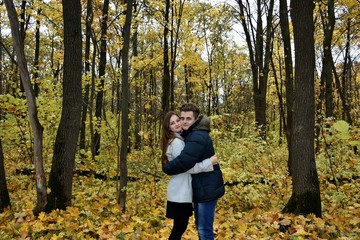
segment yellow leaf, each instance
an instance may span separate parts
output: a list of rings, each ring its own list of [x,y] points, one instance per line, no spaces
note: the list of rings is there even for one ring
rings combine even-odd
[[[130,233],[134,231],[132,226],[129,224],[120,230],[124,233]]]
[[[303,229],[299,229],[294,235],[301,235],[299,236],[311,235],[311,234],[307,232]]]
[[[144,107],[144,108],[148,110],[149,108],[150,110],[151,106],[149,103],[146,103]]]
[[[316,218],[315,221],[317,227],[323,227],[325,225],[325,221],[324,220],[320,218]]]
[[[74,207],[68,207],[67,210],[69,212],[70,216],[77,218],[79,216],[80,212],[78,208]]]
[[[38,217],[40,221],[45,221],[46,220],[46,216],[44,212],[42,212],[38,215],[40,216]]]
[[[60,239],[57,235],[53,234],[51,238],[51,240],[56,240]]]

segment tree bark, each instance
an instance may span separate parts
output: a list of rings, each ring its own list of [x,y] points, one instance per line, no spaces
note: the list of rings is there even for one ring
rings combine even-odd
[[[2,144],[2,140],[0,138],[0,213],[2,213],[3,212],[5,208],[10,207],[11,205],[10,199],[7,187],[6,177],[4,163],[4,157]]]
[[[297,215],[304,215],[312,213],[321,218],[321,204],[319,183],[315,161],[314,144],[315,106],[314,79],[315,58],[314,39],[314,31],[313,14],[314,4],[312,0],[291,0],[291,16],[293,24],[294,32],[295,60],[295,81],[293,127],[291,141],[291,168],[293,188],[291,198],[282,211],[286,213],[293,213]]]
[[[171,55],[170,63],[171,61],[170,68],[170,109],[175,109],[174,83],[175,81],[175,68],[177,53],[179,39],[179,35],[182,17],[185,2],[187,2],[185,0],[181,0],[177,3],[179,4],[178,11],[177,10],[176,12],[174,8],[177,6],[172,5],[171,9],[172,9],[171,31],[171,35],[170,46],[171,52],[170,57]],[[174,25],[174,18],[176,18],[176,25]],[[177,15],[175,14],[178,13]]]
[[[96,97],[96,101],[95,116],[97,120],[97,125],[94,137],[94,144],[93,155],[100,155],[100,147],[101,133],[100,135],[102,116],[103,101],[104,91],[104,84],[105,80],[104,79],[105,75],[106,63],[107,39],[107,24],[108,16],[109,0],[105,0],[104,3],[102,12],[101,31],[100,55],[99,68],[99,73],[100,83],[98,86],[98,92]]]
[[[162,108],[163,114],[164,114],[169,111],[170,107],[169,103],[170,99],[170,81],[169,58],[169,46],[168,42],[169,26],[169,18],[170,4],[170,0],[165,0],[166,6],[165,6],[164,27],[164,34],[163,39],[164,43],[163,54],[163,70],[162,91]]]
[[[34,65],[34,72],[33,76],[34,80],[34,92],[36,98],[38,96],[40,91],[39,84],[39,66],[40,48],[40,20],[36,20],[36,25],[35,42],[35,46]],[[37,16],[40,16],[41,12],[41,7],[39,7],[37,11]]]
[[[45,209],[47,203],[46,180],[43,165],[43,160],[42,151],[43,145],[42,140],[43,132],[43,128],[39,121],[37,109],[35,96],[32,87],[30,79],[30,75],[28,70],[27,63],[25,56],[23,41],[22,42],[19,27],[19,22],[14,4],[12,0],[4,0],[5,3],[10,23],[14,46],[18,62],[18,66],[20,70],[20,74],[26,95],[28,108],[29,119],[34,138],[34,160],[36,179],[37,204],[34,210],[34,214],[36,215]]]
[[[121,131],[121,141],[122,139],[120,154],[120,183],[120,187],[118,190],[118,202],[123,212],[126,210],[126,197],[127,189],[126,191],[128,174],[127,165],[127,155],[129,139],[129,102],[130,98],[129,85],[129,50],[131,29],[132,9],[132,0],[127,0],[126,3],[127,3],[126,16],[123,34],[124,42],[122,50],[122,87],[122,100],[121,107],[122,105],[121,118],[121,124],[122,122]]]
[[[286,111],[287,115],[286,120],[284,126],[286,133],[287,142],[289,158],[288,156],[288,171],[291,176],[291,153],[290,151],[291,141],[292,117],[293,113],[293,94],[294,89],[293,70],[292,56],[291,45],[291,40],[289,26],[288,15],[288,11],[287,0],[280,0],[280,21],[281,33],[283,41],[284,47],[285,74],[286,99]]]
[[[93,11],[92,0],[87,0],[87,13],[85,23],[86,23],[85,38],[85,73],[86,77],[90,78],[91,76],[90,65],[90,60],[91,32],[91,28],[93,20]],[[86,146],[85,144],[86,142],[86,122],[88,110],[89,103],[90,85],[90,81],[87,81],[85,86],[84,89],[85,89],[83,99],[82,113],[81,124],[80,133],[79,148],[85,150]],[[84,155],[81,156],[84,158]]]
[[[332,69],[332,40],[335,23],[334,4],[334,0],[327,0],[327,17],[322,14],[323,29],[324,33],[323,48],[323,62],[322,67],[321,80],[325,85],[325,113],[326,117],[332,117],[334,114],[333,86]]]
[[[351,19],[348,19],[347,21],[346,36],[347,34],[346,41],[345,52],[343,68],[342,76],[341,81],[342,88],[341,89],[343,97],[347,104],[349,109],[351,109],[351,105],[347,100],[349,99],[348,92],[348,82],[350,82],[350,78],[349,77],[351,73],[351,63],[350,52],[351,32]],[[346,115],[347,116],[345,111],[343,111],[343,119],[346,119]],[[351,117],[347,120],[348,122],[352,121]]]
[[[54,209],[63,209],[71,205],[72,195],[72,188],[73,172],[75,164],[75,156],[80,126],[82,99],[81,77],[82,73],[82,46],[81,23],[81,6],[79,0],[62,0],[63,9],[64,29],[64,64],[63,87],[63,97],[62,110],[60,122],[56,137],[49,182],[49,186],[51,190],[48,199],[48,204],[46,210],[50,211]]]
[[[4,162],[4,156],[1,137],[0,139],[0,213],[2,213],[5,208],[11,206],[10,198],[9,195],[7,187],[6,176]],[[2,82],[3,78],[2,73],[0,76],[0,95],[3,94],[3,86]],[[2,109],[0,107],[0,122],[2,122],[3,117],[2,113]],[[2,47],[0,47],[0,60],[4,59],[3,58],[2,53]],[[0,66],[0,72],[2,72],[2,66]]]
[[[135,98],[134,102],[135,108],[135,119],[137,119],[137,121],[135,121],[134,132],[135,139],[134,146],[135,149],[140,150],[142,145],[141,140],[140,132],[142,128],[142,103],[143,101],[141,83],[140,74],[140,70],[136,70],[134,77],[135,81],[136,81],[135,88]],[[132,43],[133,55],[135,59],[138,55],[138,24],[136,24],[134,31],[134,33],[132,39]],[[134,14],[138,13],[137,12],[137,3],[138,2],[134,1]]]

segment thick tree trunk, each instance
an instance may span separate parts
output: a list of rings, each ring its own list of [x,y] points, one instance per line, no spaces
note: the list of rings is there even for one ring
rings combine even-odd
[[[4,0],[5,3],[10,23],[14,46],[19,66],[21,79],[25,90],[27,101],[28,107],[28,111],[30,123],[33,132],[34,140],[34,159],[36,178],[37,204],[34,210],[34,214],[36,215],[40,212],[43,211],[47,203],[46,180],[43,165],[42,147],[43,147],[42,139],[43,133],[43,128],[38,119],[36,101],[34,93],[32,87],[30,79],[30,75],[28,70],[27,63],[25,56],[23,41],[21,39],[19,28],[19,23],[16,12],[15,7],[12,0]]]
[[[132,9],[132,0],[127,0],[126,18],[125,23],[123,35],[124,40],[124,44],[122,50],[122,105],[121,120],[122,124],[121,129],[121,141],[122,139],[120,154],[120,187],[118,190],[118,202],[123,211],[127,210],[126,209],[126,192],[128,174],[127,165],[127,157],[129,138],[129,117],[128,119],[129,111],[129,102],[130,98],[129,89],[129,50],[131,29]]]
[[[289,213],[290,212],[299,215],[304,215],[314,213],[317,217],[321,217],[321,204],[319,183],[318,178],[315,161],[314,144],[315,103],[314,82],[315,55],[314,42],[314,32],[313,13],[314,3],[310,0],[291,0],[291,15],[294,28],[295,64],[295,79],[293,127],[291,141],[291,169],[293,188],[291,198],[283,210],[283,212]]]
[[[56,138],[55,143],[49,182],[49,186],[51,190],[48,199],[48,204],[46,210],[50,211],[54,209],[63,209],[71,205],[72,195],[72,187],[73,173],[75,162],[75,156],[80,126],[82,99],[81,79],[82,71],[82,46],[81,23],[81,6],[79,0],[62,0],[63,7],[64,29],[64,65],[63,88],[63,98],[61,118]]]

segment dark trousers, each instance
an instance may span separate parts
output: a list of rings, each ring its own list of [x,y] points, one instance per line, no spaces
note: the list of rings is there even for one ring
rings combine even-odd
[[[186,230],[188,225],[189,217],[184,217],[186,218],[176,218],[174,219],[174,223],[171,234],[169,237],[169,240],[181,240],[181,238],[183,234]]]

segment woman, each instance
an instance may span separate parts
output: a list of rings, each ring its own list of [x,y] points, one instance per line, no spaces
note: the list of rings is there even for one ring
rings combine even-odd
[[[169,237],[170,240],[180,239],[187,227],[189,219],[192,214],[193,209],[192,202],[191,174],[203,172],[213,171],[213,165],[217,164],[217,159],[215,155],[208,159],[206,159],[201,162],[196,164],[193,168],[186,172],[172,176],[168,184],[167,195],[167,200],[166,217],[174,219],[172,231]],[[182,131],[182,123],[179,116],[174,112],[168,112],[164,117],[162,133],[162,165],[164,166],[167,162],[172,160],[180,154],[185,145],[184,139],[179,135]]]

